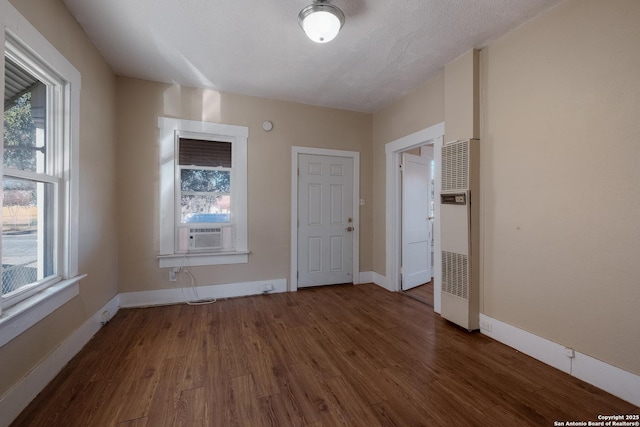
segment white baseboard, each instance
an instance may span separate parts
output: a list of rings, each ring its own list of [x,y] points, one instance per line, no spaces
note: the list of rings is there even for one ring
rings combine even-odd
[[[357,284],[372,283],[373,281],[373,274],[375,274],[371,271],[363,271],[365,272],[360,272],[359,275],[358,280],[353,284]]]
[[[0,427],[5,427],[9,425],[62,369],[86,344],[102,326],[104,312],[106,320],[114,316],[118,310],[119,304],[119,299],[117,294],[77,330],[36,366],[20,381],[0,399]]]
[[[82,348],[100,328],[103,321],[108,320],[115,315],[120,307],[130,307],[169,304],[184,302],[184,296],[193,297],[192,289],[187,288],[184,292],[180,289],[134,292],[118,294],[88,320],[0,399],[0,427],[7,427],[33,399],[62,369]],[[640,406],[640,376],[623,370],[576,351],[573,359],[566,356],[565,347],[551,341],[480,313],[481,333],[608,392],[635,405]],[[287,279],[262,281],[203,286],[197,287],[200,298],[225,298],[260,294],[264,292],[265,286],[272,285],[271,293],[287,292]],[[365,280],[371,273],[374,283],[388,290],[386,277],[374,272],[363,272]]]
[[[36,366],[20,381],[13,388],[0,398],[0,427],[7,427],[63,368],[86,344],[101,327],[103,323],[111,319],[117,312],[120,307],[129,307],[159,305],[185,302],[185,297],[190,300],[195,298],[192,288],[178,289],[123,293],[117,295],[99,310],[76,331]],[[286,278],[262,281],[204,286],[197,287],[199,298],[226,298],[261,294],[271,285],[270,293],[286,292],[287,286]]]
[[[390,288],[386,276],[384,276],[376,272],[373,272],[373,283],[384,288],[389,291],[393,292],[394,290]]]
[[[192,287],[148,291],[132,292],[123,293],[119,294],[120,298],[120,307],[137,307],[183,303],[187,300],[194,301],[199,299],[227,298],[263,294],[270,284],[273,288],[267,293],[279,293],[287,291],[287,279],[275,279],[262,281],[233,283],[228,284],[197,286],[197,297]]]
[[[575,350],[573,358],[566,356],[566,347],[480,313],[480,332],[532,357],[612,394],[635,405],[640,406],[640,376],[626,371],[579,352]]]
[[[482,314],[480,314],[480,332],[513,348],[564,372],[570,373],[570,358],[565,355],[565,347],[551,341]]]
[[[575,377],[593,385],[635,405],[640,407],[640,376],[621,369],[584,354],[575,351],[575,357],[572,361],[572,370],[571,374]]]
[[[11,307],[3,312],[0,318],[0,348],[4,345],[18,336],[75,297],[79,294],[79,281],[87,275],[82,275],[72,279],[61,281]]]

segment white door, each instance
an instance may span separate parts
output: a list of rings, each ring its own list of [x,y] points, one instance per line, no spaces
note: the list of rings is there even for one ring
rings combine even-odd
[[[333,284],[352,283],[353,245],[353,158],[300,154],[299,159],[298,194],[298,287],[304,287]]]
[[[430,281],[432,276],[431,267],[431,224],[429,218],[429,198],[430,192],[431,162],[428,158],[404,153],[403,157],[402,178],[402,290],[407,290]]]

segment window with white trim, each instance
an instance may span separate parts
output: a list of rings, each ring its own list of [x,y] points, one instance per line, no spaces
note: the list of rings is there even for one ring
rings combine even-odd
[[[14,36],[6,32],[4,36],[4,71],[3,76],[4,96],[3,111],[2,214],[2,234],[1,255],[2,285],[0,293],[0,312],[16,305],[65,279],[70,279],[77,275],[77,230],[70,222],[71,213],[77,211],[70,205],[78,183],[71,184],[71,176],[77,174],[72,157],[71,114],[72,108],[71,83],[45,61],[49,53],[37,54]]]
[[[248,128],[223,124],[159,117],[160,136],[160,267],[169,267],[244,263],[248,262],[247,235],[247,150]]]

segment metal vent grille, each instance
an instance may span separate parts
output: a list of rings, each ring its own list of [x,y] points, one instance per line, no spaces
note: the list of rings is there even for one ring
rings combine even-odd
[[[192,235],[194,241],[192,246],[194,249],[203,248],[210,248],[214,249],[218,248],[222,248],[222,242],[220,233],[201,233]]]
[[[220,226],[215,228],[190,228],[190,233],[219,233],[221,230]]]
[[[222,237],[221,228],[190,228],[190,241],[191,239],[190,248],[193,249],[218,249],[222,248]]]
[[[442,147],[442,191],[452,191],[467,190],[469,187],[469,140],[447,144]]]
[[[469,280],[468,263],[468,259],[467,255],[444,251],[442,251],[442,272],[443,276],[442,287],[442,291],[455,296],[468,300]]]

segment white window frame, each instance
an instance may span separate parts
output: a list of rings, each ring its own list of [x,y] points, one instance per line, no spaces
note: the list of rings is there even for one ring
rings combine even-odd
[[[231,219],[230,223],[208,223],[205,227],[219,227],[232,226],[232,236],[235,228],[235,221],[236,201],[233,193],[235,177],[235,168],[234,170],[235,157],[233,151],[233,138],[224,136],[189,132],[181,131],[177,131],[175,139],[176,147],[175,151],[179,153],[180,148],[179,144],[181,139],[188,139],[192,140],[228,143],[232,145],[232,151],[231,155],[232,163],[231,167],[210,167],[197,165],[193,166],[181,165],[176,161],[175,186],[175,195],[176,199],[175,207],[176,211],[175,218],[181,218],[181,204],[176,202],[181,199],[182,194],[181,187],[182,184],[181,175],[182,170],[188,169],[201,170],[218,170],[230,173],[230,190],[229,194],[231,197]],[[180,221],[176,221],[176,233],[179,227],[189,228],[188,225],[180,223]],[[235,239],[233,239],[232,246],[235,251]],[[222,252],[218,250],[210,253]],[[199,224],[204,227],[206,224]],[[178,234],[175,239],[179,239]]]
[[[160,231],[159,264],[160,268],[211,265],[248,263],[247,194],[247,157],[248,127],[208,122],[195,121],[164,117],[158,117],[160,153],[159,159],[160,177]],[[194,252],[176,253],[176,232],[179,221],[178,197],[176,192],[179,184],[177,161],[177,141],[178,137],[227,142],[232,143],[232,175],[231,179],[232,213],[234,232],[234,251]]]
[[[48,114],[58,115],[55,120],[62,124],[55,132],[55,137],[60,139],[55,145],[59,151],[61,171],[58,175],[57,242],[56,251],[58,273],[55,278],[14,298],[5,300],[0,297],[0,346],[4,345],[79,294],[79,281],[87,275],[78,275],[79,159],[78,151],[79,139],[79,124],[81,76],[77,69],[6,0],[0,0],[0,43],[3,47],[0,63],[2,70],[2,81],[0,85],[0,94],[4,99],[4,70],[5,54],[7,44],[16,49],[30,61],[29,68],[33,66],[44,74],[54,76],[56,81],[54,103],[47,102],[52,109]],[[0,134],[4,133],[3,122],[0,122]],[[4,168],[0,164],[0,173],[4,173]]]

